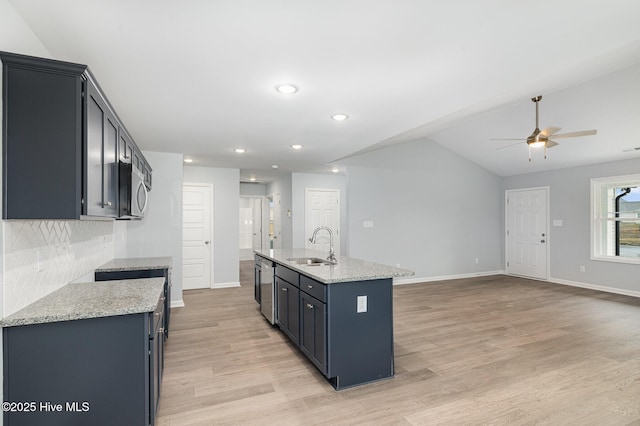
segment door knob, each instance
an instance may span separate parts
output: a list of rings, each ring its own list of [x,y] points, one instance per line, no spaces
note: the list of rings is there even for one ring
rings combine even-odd
[[[547,242],[543,239],[539,242],[543,243]]]
[[[211,242],[208,240],[204,241],[205,244],[207,245]]]

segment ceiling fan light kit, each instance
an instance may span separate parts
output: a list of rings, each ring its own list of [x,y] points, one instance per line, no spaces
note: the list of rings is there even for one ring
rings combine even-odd
[[[530,99],[535,103],[536,112],[535,123],[535,128],[532,134],[524,140],[525,140],[528,146],[529,154],[529,162],[531,162],[531,148],[537,148],[544,147],[544,159],[547,159],[547,149],[560,145],[553,140],[549,139],[550,135],[554,137],[554,139],[595,135],[597,134],[597,130],[590,130],[559,134],[556,133],[562,129],[557,127],[549,127],[542,130],[539,129],[539,107],[538,105],[542,98],[542,94]],[[521,141],[524,139],[491,139],[494,140],[514,140]],[[498,148],[497,149],[507,148],[511,146],[519,145],[519,143]]]

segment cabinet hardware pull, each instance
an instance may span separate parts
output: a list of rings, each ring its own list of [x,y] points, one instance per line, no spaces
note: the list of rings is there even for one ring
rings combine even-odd
[[[313,305],[309,304],[306,305],[308,309],[313,309],[314,308]]]
[[[111,206],[112,206],[112,202],[108,201],[104,203],[103,204],[104,207]]]
[[[308,289],[312,289],[314,287],[312,285],[308,285]]]
[[[286,292],[287,290],[287,288],[281,288],[283,289],[281,290]]]

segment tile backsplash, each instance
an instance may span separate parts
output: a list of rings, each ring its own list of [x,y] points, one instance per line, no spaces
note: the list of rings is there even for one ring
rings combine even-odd
[[[68,221],[38,220],[28,221],[19,221],[3,221],[4,248],[3,253],[3,301],[4,305],[3,314],[7,316],[69,283],[92,272],[98,266],[114,258],[114,221]]]

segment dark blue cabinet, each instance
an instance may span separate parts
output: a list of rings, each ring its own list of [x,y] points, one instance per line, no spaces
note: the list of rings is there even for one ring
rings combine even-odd
[[[160,303],[154,312],[57,322],[3,328],[4,401],[17,403],[35,402],[34,410],[5,410],[3,420],[5,426],[60,425],[155,425],[163,361],[162,317],[165,304]],[[54,412],[52,407],[61,407]]]
[[[145,183],[151,188],[151,168],[129,136],[125,136],[133,152],[129,154],[120,152],[120,139],[126,132],[124,126],[86,65],[0,52],[3,74],[2,106],[3,174],[3,219],[78,219],[82,217],[118,217],[118,162],[123,156],[135,154],[145,170]]]
[[[275,281],[277,296],[276,323],[285,334],[297,345],[299,344],[300,325],[299,320],[299,289],[292,284],[276,276]]]
[[[277,295],[276,324],[329,381],[338,390],[392,377],[394,373],[392,287],[392,278],[324,284],[311,277],[288,268],[276,261],[276,289]]]

